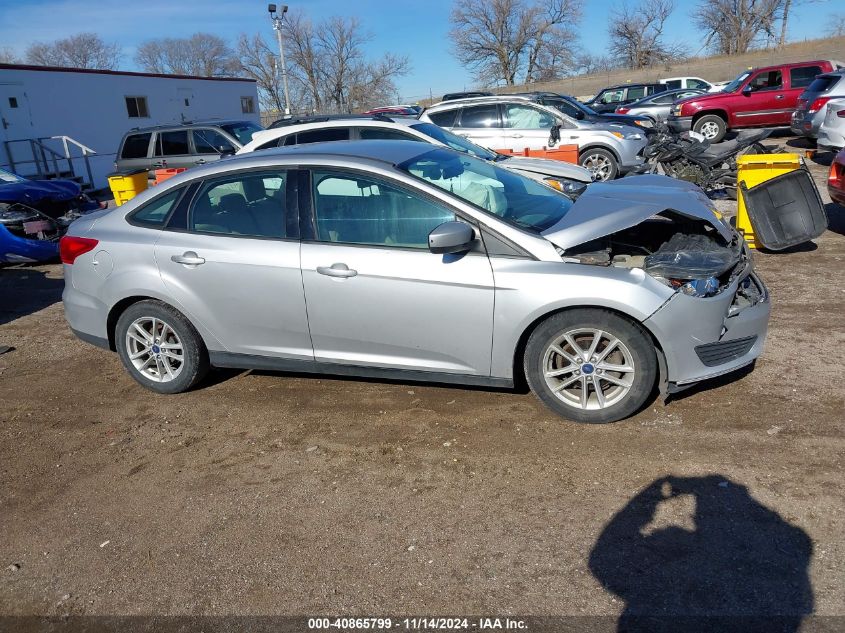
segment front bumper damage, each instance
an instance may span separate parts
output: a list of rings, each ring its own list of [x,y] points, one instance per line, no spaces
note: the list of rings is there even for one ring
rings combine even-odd
[[[666,366],[662,388],[662,393],[673,393],[695,383],[735,371],[753,362],[762,353],[767,333],[771,304],[768,290],[753,270],[750,261],[746,261],[744,268],[724,291],[712,297],[693,297],[677,292],[644,323],[658,341],[668,342],[662,348]]]

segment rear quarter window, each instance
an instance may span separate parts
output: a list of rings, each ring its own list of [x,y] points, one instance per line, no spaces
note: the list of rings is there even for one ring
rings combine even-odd
[[[121,158],[127,159],[146,158],[148,154],[148,150],[152,133],[144,133],[142,134],[135,134],[127,136],[124,142],[121,153]]]
[[[164,226],[171,212],[175,207],[184,191],[184,187],[180,187],[173,191],[156,198],[141,207],[129,216],[129,221],[134,224],[155,228],[160,228]]]
[[[458,109],[453,109],[429,114],[428,117],[433,123],[441,127],[453,127]]]

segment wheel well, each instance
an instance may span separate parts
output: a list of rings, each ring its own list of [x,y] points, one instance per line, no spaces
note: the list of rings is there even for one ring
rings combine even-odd
[[[597,149],[605,150],[612,154],[617,162],[620,160],[619,155],[610,147],[596,144],[592,144],[579,149],[578,155],[580,159],[583,154],[590,150]]]
[[[532,332],[546,319],[557,314],[569,311],[583,309],[593,309],[602,310],[613,313],[641,327],[655,346],[658,356],[665,356],[662,346],[651,331],[638,320],[626,313],[615,309],[597,305],[579,305],[554,310],[537,317],[523,332],[518,340],[514,353],[513,364],[513,384],[519,388],[527,387],[527,382],[524,370],[524,355],[528,340]],[[664,379],[659,376],[659,380]]]
[[[713,115],[718,116],[724,120],[726,128],[728,124],[728,113],[722,110],[710,110],[708,111],[702,111],[697,113],[693,116],[692,125],[695,125],[696,122],[703,117],[709,115]]]
[[[146,296],[130,296],[119,301],[110,309],[107,319],[107,328],[109,347],[112,351],[116,351],[115,332],[117,322],[124,311],[130,306],[138,302],[148,300],[156,300],[155,298]]]

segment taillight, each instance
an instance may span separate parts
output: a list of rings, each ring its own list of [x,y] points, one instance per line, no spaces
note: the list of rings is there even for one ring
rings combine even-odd
[[[841,110],[840,110],[836,113],[837,117],[841,118],[845,118],[845,109]]]
[[[845,175],[845,165],[836,162],[832,162],[830,170],[828,180],[829,187],[830,186],[837,189],[841,189],[845,188],[845,183],[843,183],[843,175]]]
[[[630,108],[622,106],[620,106],[616,108],[615,112],[618,114],[625,114],[630,111]]]
[[[819,111],[830,99],[830,97],[820,97],[815,99],[808,110],[811,113]]]
[[[76,258],[94,249],[98,245],[98,240],[94,239],[72,236],[65,236],[60,239],[59,246],[59,252],[62,263],[70,265],[73,264]]]

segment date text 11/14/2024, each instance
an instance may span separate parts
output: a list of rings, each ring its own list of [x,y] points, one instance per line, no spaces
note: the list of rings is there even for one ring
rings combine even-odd
[[[322,630],[355,630],[386,631],[398,629],[413,630],[527,630],[527,625],[525,621],[520,619],[491,617],[468,618],[464,617],[419,617],[399,618],[377,617],[314,617],[308,619],[308,629],[317,631]]]

